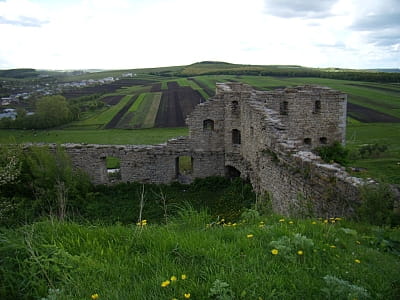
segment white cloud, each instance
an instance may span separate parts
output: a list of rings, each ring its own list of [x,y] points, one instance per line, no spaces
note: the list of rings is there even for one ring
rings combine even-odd
[[[2,34],[2,42],[0,46],[0,68],[25,67],[62,69],[85,68],[126,68],[182,65],[204,60],[220,60],[234,63],[257,64],[297,64],[309,66],[329,66],[363,68],[378,67],[399,67],[399,34],[397,16],[399,6],[396,0],[380,0],[378,4],[373,0],[280,1],[266,0],[146,0],[81,0],[63,1],[41,0],[0,0],[0,30]],[[393,21],[386,27],[381,21],[386,17]]]

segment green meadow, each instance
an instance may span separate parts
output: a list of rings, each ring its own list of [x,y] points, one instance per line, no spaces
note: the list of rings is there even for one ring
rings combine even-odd
[[[400,299],[400,281],[398,275],[400,271],[399,248],[392,245],[400,243],[400,231],[396,229],[385,229],[348,221],[337,218],[300,220],[275,216],[260,216],[254,211],[247,211],[236,221],[213,218],[204,211],[198,212],[186,207],[164,225],[157,225],[145,216],[135,225],[103,225],[99,224],[83,225],[77,223],[48,220],[14,229],[0,229],[1,279],[0,295],[3,300],[14,299],[105,299],[114,300],[125,299],[146,300],[173,299],[377,299]]]
[[[135,130],[113,129],[102,130],[98,129],[86,130],[75,130],[71,129],[57,130],[38,130],[34,131],[16,130],[0,130],[0,143],[5,144],[17,142],[18,143],[55,143],[59,144],[66,143],[78,143],[101,144],[152,144],[165,143],[168,139],[180,136],[188,136],[188,128],[148,128],[150,129]]]

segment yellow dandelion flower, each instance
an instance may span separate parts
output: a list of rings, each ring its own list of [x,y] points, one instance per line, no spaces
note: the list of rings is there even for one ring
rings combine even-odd
[[[181,277],[182,280],[186,280],[187,279],[187,275],[186,274],[182,274]]]
[[[316,224],[318,223],[314,221],[310,224],[316,225],[314,224]]]
[[[100,297],[99,296],[96,292],[95,294],[92,294],[91,297],[92,300],[96,300]]]
[[[184,295],[185,299],[189,299],[191,296],[191,294],[189,293],[185,293]]]
[[[276,249],[272,249],[271,252],[273,255],[276,255],[280,252]]]
[[[330,248],[336,248],[336,246],[334,245],[330,245]]]
[[[165,280],[167,281],[163,281],[161,284],[161,287],[168,287],[166,286],[170,285],[171,282],[169,280]]]
[[[172,282],[177,281],[177,277],[175,276],[171,276],[170,281]]]
[[[237,223],[233,223],[232,226],[235,226],[233,227],[237,226]]]
[[[335,220],[337,221],[341,221],[343,219],[339,217],[336,217]]]
[[[359,246],[361,243],[360,241],[356,241],[356,242]]]
[[[328,222],[328,220],[326,219],[323,221],[326,225]]]
[[[294,222],[293,221],[289,221],[289,224],[293,224]]]
[[[263,224],[259,224],[258,227],[261,228],[265,227],[265,225]]]
[[[362,262],[358,259],[353,260],[356,261],[354,262],[360,264]]]
[[[147,220],[142,220],[139,222],[135,224],[138,226],[146,226],[147,224]]]
[[[298,249],[297,254],[301,256],[302,255],[305,253],[301,250],[299,250]]]
[[[252,234],[247,234],[247,238],[253,238],[255,236]]]
[[[261,225],[265,224],[264,221],[260,221],[259,224]]]
[[[280,222],[285,222],[285,218],[284,220],[283,218],[278,221]]]

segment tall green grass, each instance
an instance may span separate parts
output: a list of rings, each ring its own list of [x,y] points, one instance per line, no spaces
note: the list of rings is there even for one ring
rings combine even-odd
[[[234,223],[212,218],[205,212],[196,212],[189,207],[181,211],[180,215],[165,225],[155,225],[148,221],[142,225],[120,226],[84,225],[46,221],[11,230],[1,229],[0,234],[0,255],[1,259],[0,280],[0,298],[5,299],[37,299],[51,294],[57,297],[48,299],[90,299],[91,295],[98,294],[99,299],[185,299],[185,295],[191,299],[398,299],[400,295],[400,281],[398,275],[400,271],[399,251],[400,229],[382,229],[332,218],[327,220],[311,219],[304,220],[280,218],[276,216],[262,217],[252,211],[248,211],[240,222]]]

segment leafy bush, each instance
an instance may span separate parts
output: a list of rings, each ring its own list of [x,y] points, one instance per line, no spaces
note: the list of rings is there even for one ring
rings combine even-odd
[[[0,206],[0,225],[14,225],[34,221],[44,215],[52,215],[64,219],[68,212],[73,213],[79,210],[82,205],[83,200],[91,189],[91,185],[87,175],[80,171],[73,169],[69,158],[62,148],[56,148],[52,154],[47,147],[31,147],[18,154],[17,158],[18,162],[14,168],[12,177],[6,175],[4,182],[0,191],[0,197],[1,201]],[[11,161],[15,154],[8,151],[2,148],[0,160],[2,161],[6,160]]]
[[[393,211],[394,201],[394,195],[389,186],[385,184],[369,184],[371,185],[366,185],[361,188],[361,198],[362,202],[359,208],[358,213],[360,220],[366,222],[377,225],[399,225],[399,220],[395,216]]]
[[[386,145],[381,145],[377,143],[373,144],[363,145],[363,146],[359,148],[359,153],[362,158],[376,157],[380,157],[382,153],[386,152],[388,150],[388,146]]]
[[[334,162],[338,163],[342,165],[345,165],[349,163],[349,150],[344,147],[341,143],[337,142],[336,142],[331,145],[318,147],[315,150],[320,157],[326,162],[330,163]]]

